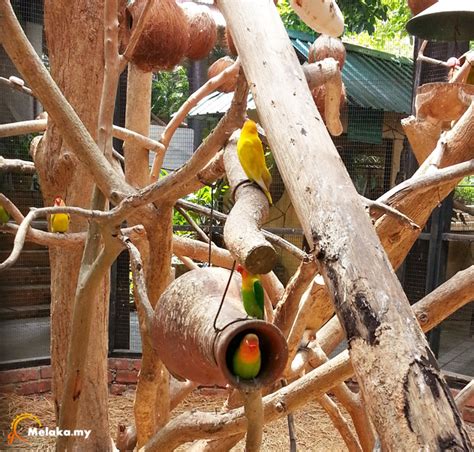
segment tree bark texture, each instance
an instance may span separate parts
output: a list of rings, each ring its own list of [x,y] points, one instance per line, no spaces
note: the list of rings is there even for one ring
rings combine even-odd
[[[81,0],[71,5],[45,0],[45,30],[52,76],[81,119],[93,138],[97,139],[97,125],[103,74],[103,1],[90,2]],[[97,307],[93,318],[91,342],[95,350],[86,372],[87,377],[83,387],[84,397],[80,410],[78,424],[83,428],[93,429],[88,441],[80,445],[81,450],[109,450],[110,438],[108,431],[107,391],[107,330],[109,293],[108,276],[101,286],[95,299],[89,301]],[[71,250],[56,247],[50,249],[51,283],[51,354],[53,370],[53,388],[57,414],[62,394],[66,370],[66,356],[70,336],[73,304],[82,254],[82,247]],[[74,155],[63,140],[54,122],[50,120],[48,130],[36,155],[35,162],[40,180],[45,205],[50,205],[55,196],[60,195],[65,199],[66,204],[89,208],[93,183],[89,171]],[[71,232],[84,231],[87,226],[87,220],[76,217],[69,228]]]
[[[247,1],[236,3],[229,0],[219,0],[218,4],[229,26],[277,164],[313,253],[319,262],[338,315],[348,338],[352,361],[368,409],[384,448],[395,450],[416,450],[423,447],[438,449],[450,444],[462,450],[469,450],[470,442],[457,409],[405,295],[370,221],[365,213],[359,197],[313,102],[303,73],[277,11],[266,1]]]

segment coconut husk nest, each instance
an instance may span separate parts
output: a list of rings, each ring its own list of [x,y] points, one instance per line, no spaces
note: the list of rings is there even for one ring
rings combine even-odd
[[[434,4],[439,0],[408,0],[408,5],[413,15],[416,15],[423,11]]]
[[[316,88],[312,90],[312,94],[313,98],[318,110],[319,111],[324,122],[326,123],[325,112],[325,103],[326,91],[325,84],[321,86]],[[346,93],[344,84],[342,84],[342,88],[340,100],[340,109],[341,111],[346,102]]]
[[[314,42],[310,47],[308,57],[308,63],[313,63],[317,61],[320,61],[326,58],[331,57],[338,61],[341,70],[342,70],[345,62],[346,56],[346,51],[344,45],[340,39],[331,37],[327,35],[321,34]]]
[[[209,8],[203,5],[198,5],[192,2],[186,2],[179,5],[184,11],[188,21],[190,37],[189,41],[189,45],[185,55],[187,57],[194,60],[198,60],[206,57],[215,45],[217,38],[217,26],[209,10]]]
[[[223,71],[229,67],[234,63],[233,59],[227,56],[224,56],[216,61],[209,67],[208,72],[208,79],[212,78],[219,74]],[[235,75],[224,82],[218,89],[218,91],[226,93],[234,91],[236,86],[238,75],[239,74],[235,74]]]
[[[182,8],[177,5],[174,0],[155,0],[153,4],[139,41],[130,60],[145,72],[153,72],[163,70],[172,70],[184,57],[189,47],[190,29],[187,18]],[[145,0],[136,0],[127,9],[132,22],[132,27],[122,41],[125,45],[129,38],[134,25],[136,24],[145,5]]]

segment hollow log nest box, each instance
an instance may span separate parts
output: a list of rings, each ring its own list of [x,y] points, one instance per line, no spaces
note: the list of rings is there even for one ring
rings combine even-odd
[[[158,355],[172,375],[180,379],[187,379],[203,385],[229,385],[245,390],[263,387],[276,381],[283,371],[287,361],[288,353],[286,341],[279,329],[274,325],[261,320],[247,318],[240,296],[241,279],[239,273],[234,273],[219,314],[218,311],[231,271],[222,268],[210,267],[193,270],[186,273],[171,283],[159,299],[152,324],[152,343]],[[262,359],[262,365],[259,375],[253,380],[239,379],[232,374],[232,357],[242,338],[249,333],[254,333],[259,337]]]

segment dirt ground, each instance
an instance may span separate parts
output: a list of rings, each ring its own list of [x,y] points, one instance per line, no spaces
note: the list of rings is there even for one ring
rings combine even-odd
[[[39,451],[54,450],[54,438],[29,437],[30,445],[15,442],[12,446],[8,446],[6,441],[12,419],[19,413],[28,412],[37,415],[44,425],[54,429],[54,407],[50,395],[42,396],[20,396],[9,394],[0,396],[0,450],[32,450]],[[297,446],[299,451],[330,452],[348,451],[338,432],[333,426],[327,415],[316,402],[311,402],[303,409],[295,413],[295,419]],[[133,406],[134,392],[128,392],[122,396],[109,396],[109,420],[112,434],[115,440],[118,423],[128,424],[129,420],[133,418]],[[286,417],[265,427],[264,432],[262,451],[267,452],[281,452],[289,450],[289,445],[287,421]],[[224,394],[207,394],[201,391],[195,391],[176,409],[176,413],[187,410],[196,409],[213,412],[219,410],[225,398]],[[240,452],[244,450],[244,442],[242,441],[231,451]],[[474,439],[474,425],[469,425],[469,429],[472,439]],[[177,450],[183,451],[187,448],[183,446]]]

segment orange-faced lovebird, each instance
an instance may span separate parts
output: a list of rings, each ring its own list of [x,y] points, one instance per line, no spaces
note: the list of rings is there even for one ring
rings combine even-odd
[[[233,374],[243,379],[253,379],[259,374],[261,367],[261,353],[259,345],[259,340],[257,335],[250,333],[245,335],[240,343],[238,348],[234,354],[232,363],[233,365]]]
[[[272,178],[270,173],[266,165],[262,143],[258,135],[256,123],[251,120],[247,120],[243,125],[237,145],[237,152],[239,160],[244,171],[249,179],[257,184],[263,190],[271,206],[272,200],[269,190]]]
[[[68,231],[70,219],[69,214],[63,213],[59,213],[57,214],[51,214],[50,221],[50,226],[51,232],[55,233],[59,232],[60,233],[64,233]],[[54,200],[54,207],[64,207],[65,205],[64,200],[58,195]]]
[[[245,312],[251,317],[259,319],[264,319],[264,292],[259,275],[250,274],[242,265],[237,265],[237,271],[242,275],[242,280],[241,295]]]

